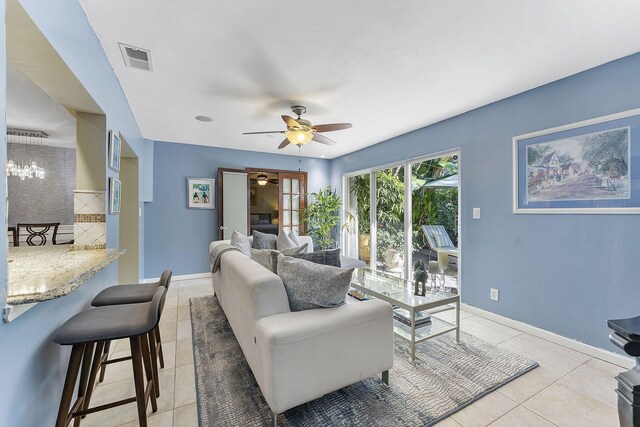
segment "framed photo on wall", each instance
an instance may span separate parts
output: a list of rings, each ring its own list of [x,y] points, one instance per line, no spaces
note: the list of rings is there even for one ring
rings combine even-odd
[[[110,130],[109,133],[109,145],[108,149],[109,159],[109,167],[115,171],[119,172],[120,166],[121,146],[121,142],[118,131]]]
[[[215,179],[205,178],[188,178],[187,181],[188,208],[211,209],[215,209]]]
[[[110,214],[119,214],[121,209],[121,200],[122,196],[121,191],[121,181],[115,178],[111,177],[109,179],[109,198]]]
[[[628,111],[514,137],[513,144],[513,211],[518,214],[640,214],[640,109]]]

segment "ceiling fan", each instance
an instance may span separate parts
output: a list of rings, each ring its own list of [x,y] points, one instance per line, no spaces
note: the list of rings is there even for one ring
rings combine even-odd
[[[250,178],[251,183],[257,183],[258,185],[263,186],[269,183],[277,185],[278,184],[278,180],[277,178],[273,178],[269,179],[265,174],[262,173],[258,175],[257,174],[256,178]]]
[[[291,107],[292,112],[297,115],[297,120],[291,117],[286,115],[281,116],[287,126],[287,130],[281,131],[245,132],[244,135],[255,134],[266,134],[281,133],[287,135],[277,148],[282,149],[291,143],[300,147],[311,141],[333,146],[336,142],[320,134],[320,133],[352,128],[352,123],[336,123],[330,124],[312,125],[310,121],[300,118],[306,111],[306,107],[297,105]]]

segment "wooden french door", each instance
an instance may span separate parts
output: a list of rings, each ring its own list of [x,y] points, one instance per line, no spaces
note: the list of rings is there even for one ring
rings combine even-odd
[[[307,172],[286,172],[278,172],[279,200],[279,228],[287,233],[293,230],[298,234],[303,234],[307,231],[305,225],[301,219],[301,210],[306,207],[307,187]]]

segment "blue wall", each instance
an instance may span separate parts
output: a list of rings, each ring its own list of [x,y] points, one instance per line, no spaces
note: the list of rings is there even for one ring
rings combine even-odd
[[[292,156],[163,142],[156,142],[154,148],[153,187],[153,203],[145,203],[145,273],[147,278],[158,277],[165,268],[173,269],[174,275],[209,272],[208,247],[211,242],[217,239],[217,218],[218,210],[187,209],[186,177],[202,177],[217,178],[217,167],[242,168],[250,167],[291,170],[298,170],[298,157]],[[314,191],[329,184],[329,160],[302,158],[301,169],[308,172],[308,191]]]
[[[463,302],[514,319],[596,346],[614,350],[608,339],[607,319],[640,315],[640,249],[640,215],[513,215],[512,210],[512,137],[522,134],[640,107],[640,54],[636,54],[486,106],[333,160],[331,164],[331,183],[339,189],[341,174],[387,163],[461,147],[461,196],[462,260],[461,273]],[[492,287],[500,289],[500,302],[490,301],[489,294]],[[482,219],[472,220],[472,207],[482,208]]]
[[[70,350],[51,343],[52,332],[67,319],[79,311],[88,307],[89,302],[94,295],[106,286],[115,284],[117,280],[117,263],[114,263],[71,294],[65,297],[39,304],[9,324],[0,324],[0,376],[2,383],[0,390],[0,426],[38,426],[53,425],[57,412]],[[106,115],[108,128],[120,130],[124,137],[139,157],[140,171],[144,170],[143,140],[123,92],[101,46],[77,0],[48,1],[44,0],[20,0],[22,6]],[[0,101],[0,128],[5,129],[6,84],[5,27],[4,13],[5,1],[1,0],[2,16],[0,27]],[[0,307],[4,306],[6,299],[7,268],[6,245],[0,245]],[[107,214],[107,244],[111,247],[117,247],[119,238],[119,216]],[[0,165],[6,164],[6,138],[3,130],[0,145]],[[5,176],[0,179],[0,200],[5,198]],[[0,227],[0,241],[6,242],[6,227]],[[142,260],[144,232],[142,226],[139,234]],[[0,218],[5,216],[5,205],[0,203]],[[118,174],[108,168],[105,179]],[[140,195],[144,194],[144,180],[140,179]],[[106,140],[104,157],[106,163]]]

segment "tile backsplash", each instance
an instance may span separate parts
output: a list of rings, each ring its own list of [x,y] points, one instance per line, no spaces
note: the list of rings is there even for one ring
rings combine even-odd
[[[106,192],[82,191],[74,191],[74,245],[88,245],[94,247],[106,247]]]

